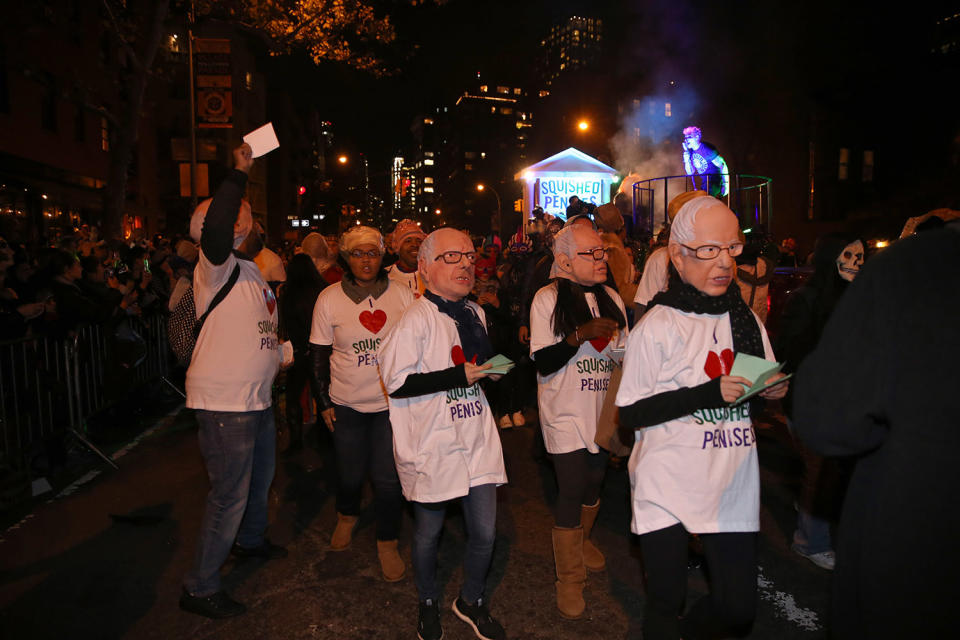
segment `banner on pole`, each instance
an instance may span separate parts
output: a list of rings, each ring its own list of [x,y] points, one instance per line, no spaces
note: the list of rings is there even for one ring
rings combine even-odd
[[[230,47],[230,40],[219,38],[195,38],[195,45],[197,124],[198,128],[232,128],[232,77]]]

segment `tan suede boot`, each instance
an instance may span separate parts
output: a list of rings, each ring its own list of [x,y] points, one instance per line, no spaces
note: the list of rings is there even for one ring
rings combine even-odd
[[[584,564],[587,569],[591,571],[603,571],[605,568],[605,557],[589,539],[592,530],[598,514],[600,502],[598,500],[596,504],[591,506],[582,505],[581,510],[581,525],[583,529],[583,550]]]
[[[569,619],[579,619],[584,614],[585,604],[582,593],[586,577],[586,572],[583,559],[583,527],[569,528],[554,527],[552,532],[557,578],[556,586],[557,606],[562,617]]]
[[[384,541],[378,540],[377,545],[378,555],[384,580],[388,582],[396,582],[402,580],[405,575],[405,565],[398,551],[398,541],[394,540]]]
[[[351,544],[353,529],[358,519],[358,516],[350,516],[338,513],[337,515],[338,519],[336,527],[332,535],[330,545],[330,549],[334,551],[346,550]]]

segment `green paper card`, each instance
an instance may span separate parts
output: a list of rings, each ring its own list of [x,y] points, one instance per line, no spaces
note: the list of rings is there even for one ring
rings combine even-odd
[[[729,405],[736,406],[758,394],[768,388],[784,382],[790,378],[791,374],[767,384],[768,380],[782,369],[784,363],[776,363],[744,353],[737,353],[729,375],[742,377],[752,381],[752,385],[746,388],[745,394]]]
[[[515,363],[507,357],[501,354],[497,354],[484,363],[484,365],[490,365],[490,369],[486,370],[488,374],[503,375],[515,366]]]

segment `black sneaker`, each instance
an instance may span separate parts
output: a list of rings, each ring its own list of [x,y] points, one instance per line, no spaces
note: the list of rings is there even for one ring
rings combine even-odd
[[[230,553],[239,558],[253,558],[278,559],[287,557],[288,551],[284,547],[271,543],[266,537],[260,546],[253,548],[244,548],[234,543]]]
[[[441,640],[443,636],[443,632],[440,620],[440,615],[439,604],[435,601],[431,599],[419,602],[418,636],[419,640]]]
[[[179,601],[179,606],[182,610],[213,619],[227,618],[241,615],[246,612],[246,606],[232,599],[222,590],[205,597],[193,596],[184,588]]]
[[[476,636],[481,640],[505,640],[506,636],[503,627],[490,615],[486,604],[481,597],[473,606],[467,603],[459,596],[452,605],[453,612],[462,620],[468,623],[472,628]]]

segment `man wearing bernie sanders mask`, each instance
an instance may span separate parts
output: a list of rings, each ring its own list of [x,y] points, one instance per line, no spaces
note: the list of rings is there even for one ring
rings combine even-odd
[[[598,513],[600,489],[607,463],[607,453],[596,444],[597,428],[617,356],[613,350],[623,348],[626,332],[626,315],[623,303],[616,290],[603,285],[607,278],[607,252],[598,233],[588,224],[575,224],[562,229],[555,238],[551,283],[539,290],[533,300],[530,313],[531,351],[537,370],[539,412],[545,447],[551,455],[559,488],[552,539],[556,566],[557,606],[562,616],[569,619],[581,618],[586,605],[582,595],[587,569],[598,571],[605,569],[605,557],[589,540]]]
[[[415,528],[412,557],[419,602],[418,636],[423,640],[438,640],[443,636],[439,611],[441,592],[436,579],[437,552],[447,501],[460,498],[468,535],[464,564],[464,581],[452,608],[456,616],[468,623],[479,638],[504,639],[503,627],[489,615],[484,591],[494,546],[496,518],[496,487],[507,482],[499,438],[491,409],[477,381],[489,375],[483,363],[493,355],[481,306],[466,299],[474,284],[474,266],[477,255],[470,238],[460,231],[443,227],[430,234],[419,248],[418,269],[426,284],[426,293],[412,304],[384,340],[379,353],[382,381],[391,398],[389,408],[394,437],[394,454],[403,492],[414,508]]]
[[[736,404],[752,381],[730,374],[738,353],[773,361],[773,351],[760,320],[744,302],[735,281],[736,257],[744,250],[736,215],[720,201],[707,195],[691,199],[681,207],[671,228],[669,244],[670,274],[667,290],[652,297],[649,309],[628,337],[622,382],[616,398],[621,429],[626,429],[635,443],[628,465],[632,491],[632,532],[638,535],[648,583],[642,633],[644,638],[743,636],[754,620],[757,597],[756,535],[759,528],[760,487],[756,442],[749,403]],[[689,534],[698,534],[710,568],[710,591],[680,620],[686,593],[686,557]],[[786,391],[786,382],[761,392],[763,398],[780,399]]]
[[[187,407],[195,409],[199,428],[199,443],[211,482],[193,566],[184,579],[180,608],[209,618],[224,618],[245,613],[245,606],[233,600],[220,587],[220,569],[230,552],[239,557],[282,558],[287,550],[271,543],[264,535],[268,522],[268,494],[275,468],[275,429],[271,390],[273,381],[281,365],[281,353],[293,350],[282,349],[277,337],[277,301],[254,262],[237,252],[253,225],[250,206],[241,200],[253,161],[251,148],[246,143],[234,151],[235,166],[211,200],[200,204],[191,219],[191,236],[201,244],[193,284],[197,317],[206,313],[217,297],[223,297],[202,324],[186,377]]]

